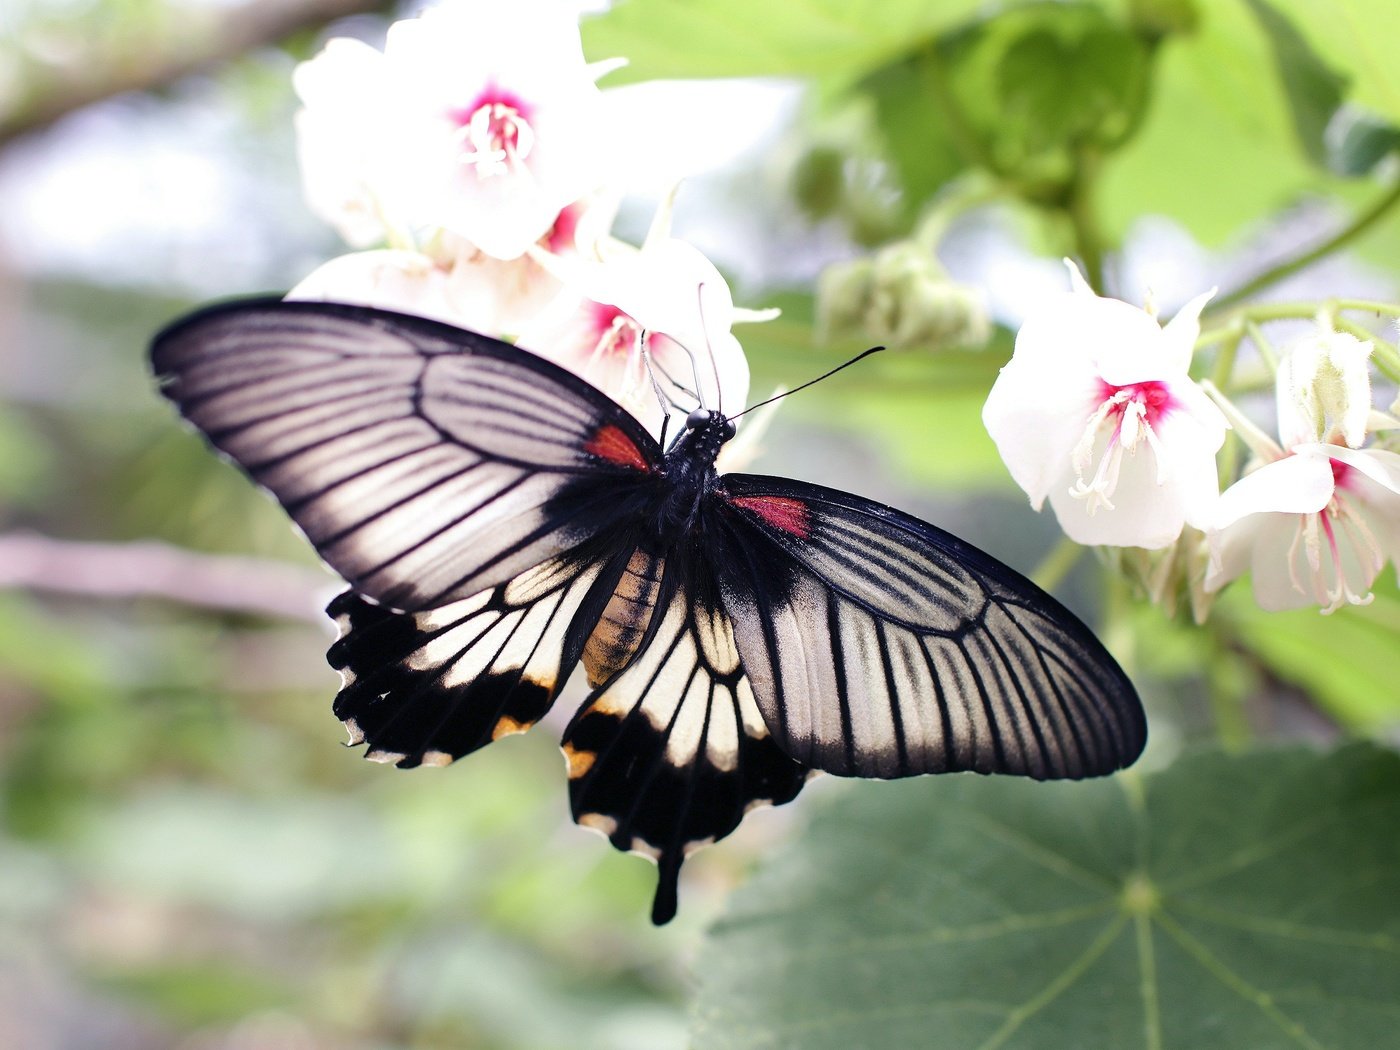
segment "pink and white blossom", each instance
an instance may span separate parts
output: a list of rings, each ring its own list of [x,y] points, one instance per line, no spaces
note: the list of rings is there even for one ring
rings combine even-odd
[[[1073,290],[1049,301],[1027,318],[1018,334],[1012,359],[1002,370],[984,406],[983,420],[1011,474],[1038,511],[1048,497],[1064,532],[1078,543],[1161,548],[1175,542],[1185,523],[1204,528],[1219,492],[1214,458],[1229,426],[1222,413],[1188,374],[1201,310],[1213,291],[1194,298],[1163,328],[1152,313],[1093,293],[1071,263]]]
[[[750,382],[747,361],[731,326],[744,315],[736,310],[726,281],[704,255],[687,243],[664,236],[652,236],[640,250],[619,246],[594,259],[561,260],[536,254],[557,272],[577,297],[560,301],[556,309],[520,334],[519,344],[577,373],[627,408],[656,433],[665,414],[655,384],[669,397],[693,405],[692,391],[709,407],[734,412],[743,406]]]
[[[382,237],[402,248],[445,229],[495,259],[514,260],[545,235],[562,209],[592,191],[606,156],[602,144],[616,139],[605,126],[601,95],[594,82],[603,69],[585,64],[573,10],[557,0],[454,0],[391,26],[382,53],[354,40],[333,39],[322,52],[296,69],[293,83],[305,106],[296,120],[304,179],[310,204],[354,245],[367,245]]]
[[[1214,592],[1249,570],[1260,607],[1273,611],[1316,604],[1329,613],[1346,604],[1368,604],[1371,587],[1388,559],[1400,562],[1400,454],[1382,449],[1352,447],[1365,441],[1365,422],[1371,414],[1367,363],[1370,345],[1332,332],[1297,343],[1279,368],[1277,387],[1280,444],[1243,419],[1236,419],[1236,430],[1253,450],[1256,467],[1222,494],[1207,533],[1212,558],[1204,585]]]
[[[564,287],[554,273],[529,253],[512,260],[499,260],[477,249],[463,239],[444,234],[432,239],[427,250],[381,249],[342,255],[320,266],[289,292],[287,298],[354,303],[421,315],[500,338],[511,338],[548,309]],[[564,208],[536,248],[565,258],[576,253],[583,238],[596,238],[599,207],[587,208],[583,202]],[[610,206],[601,209],[610,217]]]

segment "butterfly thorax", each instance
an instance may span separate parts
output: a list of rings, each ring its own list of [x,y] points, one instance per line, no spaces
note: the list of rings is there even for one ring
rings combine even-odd
[[[719,482],[715,462],[722,447],[735,433],[734,425],[722,413],[697,410],[688,419],[686,429],[667,452],[660,472],[665,481],[665,497],[657,515],[658,538],[664,540],[674,539],[687,530],[696,519],[704,497]]]
[[[657,474],[656,500],[649,515],[651,535],[643,533],[581,655],[590,684],[596,687],[627,666],[639,650],[655,613],[669,554],[696,525],[706,496],[719,483],[715,463],[720,447],[733,436],[734,428],[720,413],[693,413],[684,432],[666,454]]]

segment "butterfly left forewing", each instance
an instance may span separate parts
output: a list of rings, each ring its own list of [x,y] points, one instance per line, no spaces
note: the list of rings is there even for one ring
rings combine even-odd
[[[796,796],[810,771],[787,757],[769,735],[738,657],[732,627],[704,566],[689,560],[684,552],[672,552],[657,594],[646,637],[628,666],[591,693],[565,732],[563,745],[569,766],[572,811],[577,822],[605,833],[617,848],[646,854],[658,863],[659,879],[652,917],[656,923],[667,922],[676,910],[676,882],[682,861],[692,850],[730,834],[754,805],[786,803]]]
[[[255,300],[205,309],[167,328],[153,342],[152,361],[164,392],[208,439],[278,499],[328,563],[359,592],[400,610],[428,609],[471,597],[613,528],[628,513],[628,497],[646,485],[662,455],[653,438],[622,408],[573,374],[505,343],[421,318],[341,304]]]
[[[720,573],[724,603],[737,628],[738,647],[766,722],[785,751],[799,762],[841,775],[891,777],[960,770],[1019,774],[1044,779],[1103,775],[1133,762],[1145,744],[1145,720],[1132,684],[1088,629],[1052,597],[988,555],[916,518],[853,495],[785,479],[730,475],[710,502],[713,559]]]

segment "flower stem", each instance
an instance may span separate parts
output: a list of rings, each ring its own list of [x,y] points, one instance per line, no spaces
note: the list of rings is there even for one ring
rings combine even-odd
[[[1076,169],[1064,209],[1071,226],[1078,254],[1084,265],[1086,279],[1093,290],[1101,296],[1105,293],[1104,247],[1093,205],[1092,192],[1097,171],[1096,157],[1085,149],[1076,153]]]
[[[1244,330],[1233,325],[1219,347],[1211,374],[1211,381],[1222,390],[1229,389],[1229,380],[1233,370],[1238,348],[1243,338]]]
[[[1247,746],[1253,734],[1245,711],[1244,702],[1249,692],[1247,668],[1217,633],[1205,630],[1200,632],[1208,647],[1206,667],[1207,693],[1221,746],[1228,752],[1237,752]]]
[[[1271,374],[1277,374],[1279,358],[1278,354],[1272,344],[1264,334],[1261,327],[1252,319],[1246,323],[1247,333]]]
[[[1065,578],[1077,562],[1083,552],[1084,548],[1066,536],[1062,536],[1057,543],[1044,557],[1030,575],[1031,580],[1046,591],[1053,591]]]
[[[1362,326],[1347,319],[1338,317],[1334,319],[1334,326],[1339,330],[1347,333],[1362,341],[1371,343],[1374,348],[1371,360],[1378,370],[1393,382],[1400,382],[1400,352],[1395,345],[1381,338]]]
[[[1350,224],[1331,237],[1310,249],[1263,272],[1240,287],[1216,300],[1209,308],[1216,311],[1245,300],[1260,291],[1304,269],[1338,250],[1371,227],[1400,201],[1400,181],[1397,182],[1354,218]]]

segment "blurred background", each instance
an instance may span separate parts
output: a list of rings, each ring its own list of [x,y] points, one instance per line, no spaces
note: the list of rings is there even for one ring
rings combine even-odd
[[[292,131],[291,68],[334,34],[380,42],[389,21],[411,9],[363,0],[6,0],[0,11],[0,1047],[225,1050],[596,1047],[649,1050],[684,1047],[691,959],[732,885],[842,784],[813,783],[795,806],[751,817],[734,837],[687,864],[679,920],[659,930],[646,921],[655,869],[570,823],[556,723],[496,745],[447,770],[394,771],[345,750],[329,705],[338,681],[322,657],[333,631],[318,611],[336,588],[276,507],[178,424],[154,391],[144,356],[152,332],[188,308],[211,299],[285,289],[344,247],[302,204]],[[818,339],[813,287],[824,268],[911,230],[910,155],[888,162],[872,144],[870,108],[827,100],[850,76],[827,80],[706,81],[621,89],[667,117],[671,141],[611,145],[636,163],[617,232],[636,242],[671,177],[688,170],[674,225],[731,276],[740,305],[784,307],[782,320],[741,331],[760,392],[817,374],[867,338]],[[1023,213],[994,208],[967,212],[943,236],[938,254],[950,277],[984,289],[987,346],[882,356],[785,405],[754,468],[857,490],[926,516],[1029,572],[1059,537],[1052,519],[1031,514],[980,426],[980,403],[1009,351],[1015,322],[1041,295],[1063,288],[1062,244],[1027,229]],[[1231,191],[1191,230],[1161,218],[1124,224],[1114,292],[1136,302],[1150,286],[1167,311],[1211,283],[1229,287],[1337,222],[1336,198],[1266,194],[1273,218],[1227,240]],[[1144,630],[1109,640],[1148,670],[1157,762],[1215,725],[1198,638],[1146,608]],[[1307,693],[1308,681],[1265,661],[1215,688],[1249,700],[1234,717],[1265,732],[1330,737],[1338,724],[1377,732],[1394,723],[1394,695]],[[1355,298],[1396,296],[1395,271],[1346,255],[1274,290],[1281,296],[1343,286]],[[1089,618],[1099,605],[1090,558],[1057,591]],[[633,54],[638,78],[667,70],[665,42],[650,56]],[[609,57],[607,33],[584,29],[591,60]],[[1400,669],[1383,661],[1366,672],[1393,686]],[[1359,632],[1396,631],[1397,624],[1353,618]],[[1275,637],[1306,637],[1316,613]],[[1260,628],[1239,604],[1240,636]]]

